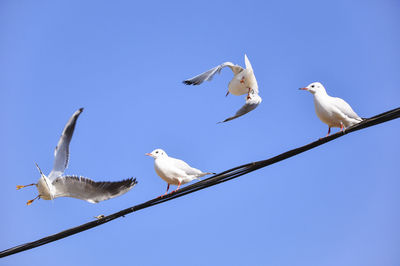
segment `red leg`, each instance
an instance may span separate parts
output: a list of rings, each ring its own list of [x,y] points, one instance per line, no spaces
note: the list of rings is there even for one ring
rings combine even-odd
[[[326,137],[329,136],[329,135],[331,131],[331,127],[329,127],[328,132],[326,136]]]
[[[181,181],[180,180],[177,188],[177,189],[171,192],[171,194],[177,192],[179,189],[181,185]]]
[[[243,76],[242,79],[240,81],[241,84],[244,84],[245,82],[245,78]]]
[[[342,122],[341,123],[340,131],[343,131],[344,126]]]
[[[33,199],[28,201],[26,204],[27,205],[29,205],[33,203],[33,201],[41,197],[40,196],[39,194],[38,196]]]
[[[247,99],[250,99],[251,98],[250,95],[251,88],[248,88],[248,92]]]
[[[16,188],[18,190],[25,187],[36,185],[37,184],[32,183],[34,184],[24,185],[17,185]]]
[[[168,183],[166,192],[162,195],[160,196],[161,198],[167,194],[169,190],[170,184]]]

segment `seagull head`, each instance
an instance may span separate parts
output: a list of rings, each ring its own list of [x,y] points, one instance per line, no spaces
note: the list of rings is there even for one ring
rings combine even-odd
[[[300,88],[300,90],[306,90],[313,94],[322,93],[326,93],[326,91],[323,85],[319,82],[315,82],[308,85],[308,86],[304,88]]]
[[[167,156],[166,152],[164,150],[160,149],[156,149],[150,153],[148,153],[144,154],[152,157],[155,159],[158,159],[156,158]]]

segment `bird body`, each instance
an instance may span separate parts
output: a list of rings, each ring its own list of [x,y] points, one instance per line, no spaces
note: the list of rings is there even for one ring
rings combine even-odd
[[[184,161],[167,156],[162,157],[155,158],[154,164],[155,170],[158,175],[165,181],[170,184],[179,185],[179,183],[184,184],[188,183],[210,173],[204,173],[198,169],[191,167]]]
[[[52,200],[52,194],[50,190],[51,182],[47,177],[43,175],[39,180],[37,184],[38,194],[39,192],[40,198],[41,198],[45,200]]]
[[[228,86],[228,90],[230,94],[237,96],[243,95],[247,93],[248,93],[248,89],[245,85],[242,80],[245,75],[243,74],[241,73],[246,71],[244,70],[239,73],[240,74],[235,75],[229,83]]]
[[[203,172],[200,170],[192,167],[182,160],[170,157],[161,149],[157,149],[152,152],[145,154],[154,158],[154,167],[156,172],[164,181],[168,183],[167,192],[170,184],[177,185],[179,190],[180,185],[188,183],[203,176],[214,173],[207,172]]]
[[[326,91],[322,84],[318,82],[314,82],[301,90],[307,90],[313,94],[315,110],[317,115],[320,120],[329,126],[328,135],[330,132],[330,127],[337,127],[342,129],[356,124],[364,120],[356,114],[351,107],[347,102],[340,98],[334,97],[329,96]]]

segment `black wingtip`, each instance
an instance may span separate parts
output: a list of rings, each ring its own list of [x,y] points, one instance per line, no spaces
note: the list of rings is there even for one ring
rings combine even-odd
[[[229,118],[222,121],[216,123],[218,124],[221,124],[229,121],[235,119],[233,118]]]
[[[194,86],[199,85],[203,82],[202,81],[194,80],[185,80],[182,82],[186,85],[192,85]]]
[[[80,112],[81,112],[85,109],[82,107],[78,109]]]
[[[131,183],[131,186],[133,186],[137,184],[139,182],[136,180],[137,179],[132,177],[128,179]]]

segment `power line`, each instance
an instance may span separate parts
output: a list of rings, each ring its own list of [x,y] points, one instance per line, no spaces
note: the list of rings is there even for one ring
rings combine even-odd
[[[387,112],[374,116],[346,129],[345,131],[337,133],[283,153],[274,157],[267,159],[242,165],[217,174],[211,177],[187,186],[179,190],[175,193],[166,195],[162,198],[156,198],[132,207],[120,211],[97,220],[86,223],[34,241],[23,244],[4,250],[0,252],[0,258],[4,257],[47,244],[58,240],[84,231],[108,222],[130,213],[169,201],[173,199],[181,197],[185,195],[238,177],[251,172],[278,162],[284,160],[321,145],[347,134],[356,131],[392,120],[400,117],[400,107]]]

